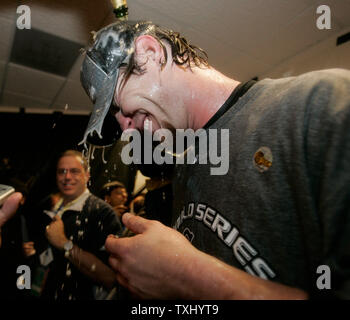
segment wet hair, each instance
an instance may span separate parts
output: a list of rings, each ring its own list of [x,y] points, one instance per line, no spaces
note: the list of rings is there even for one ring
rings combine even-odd
[[[159,27],[155,27],[155,37],[160,43],[163,48],[165,56],[165,63],[167,60],[167,55],[166,50],[160,40],[166,40],[170,44],[172,53],[173,61],[178,65],[191,68],[192,64],[198,67],[204,66],[208,67],[208,56],[204,50],[196,46],[191,44],[187,41],[185,37],[180,36],[180,33],[170,30]]]
[[[83,155],[82,153],[76,150],[67,150],[60,154],[57,160],[57,166],[60,159],[67,156],[79,157],[81,159],[81,163],[85,171],[88,172],[89,170],[89,168],[87,160]]]
[[[202,49],[194,45],[190,44],[186,38],[181,36],[179,32],[175,32],[170,29],[163,28],[154,24],[151,29],[149,27],[147,34],[152,36],[158,41],[160,45],[163,49],[165,60],[162,64],[162,67],[167,63],[168,57],[167,51],[162,41],[166,41],[170,45],[171,49],[172,59],[174,63],[186,69],[187,68],[192,69],[193,66],[202,67],[209,67],[208,56],[206,52]],[[142,74],[146,71],[143,65],[138,65],[135,60],[135,54],[133,53],[131,57],[125,73],[123,77],[122,83],[125,83],[126,81],[132,73]]]

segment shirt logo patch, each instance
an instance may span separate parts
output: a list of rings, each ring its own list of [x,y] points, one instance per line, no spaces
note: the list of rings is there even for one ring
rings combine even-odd
[[[272,163],[273,159],[271,150],[267,147],[260,147],[255,153],[253,159],[253,163],[256,168],[261,172],[267,171],[272,165]]]
[[[194,236],[193,232],[192,232],[187,228],[185,228],[183,232],[183,234],[192,244],[193,238],[194,240]]]

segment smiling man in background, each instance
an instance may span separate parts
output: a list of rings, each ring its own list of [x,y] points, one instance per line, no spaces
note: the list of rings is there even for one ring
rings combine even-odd
[[[108,267],[107,254],[104,249],[104,245],[107,235],[111,234],[120,235],[122,230],[119,219],[110,206],[90,193],[87,187],[87,183],[89,179],[89,172],[87,163],[80,152],[69,149],[60,156],[57,163],[56,180],[59,193],[53,202],[49,202],[54,206],[45,210],[40,225],[44,227],[39,234],[45,233],[50,246],[42,244],[42,239],[34,242],[39,248],[39,258],[41,265],[48,268],[48,276],[41,295],[44,299],[67,300],[83,300],[95,298],[96,287],[100,286],[108,290],[112,289],[115,284],[115,277],[113,271]]]

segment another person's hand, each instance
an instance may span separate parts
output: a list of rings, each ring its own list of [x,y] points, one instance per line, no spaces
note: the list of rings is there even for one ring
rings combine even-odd
[[[154,299],[172,299],[186,296],[184,285],[184,280],[188,273],[195,272],[193,262],[197,258],[199,251],[193,247],[189,241],[180,233],[172,229],[161,224],[160,222],[146,219],[126,213],[122,218],[125,226],[137,235],[127,238],[117,238],[113,236],[108,237],[105,244],[106,249],[111,253],[109,261],[112,267],[117,272],[117,279],[120,283],[139,298]]]
[[[2,227],[5,223],[8,220],[15,214],[21,201],[23,197],[21,193],[17,192],[16,192],[10,196],[6,200],[3,205],[0,209],[0,227]]]
[[[127,213],[128,208],[127,206],[123,205],[116,205],[118,206],[114,206],[113,208],[116,213],[117,211],[117,214],[121,217],[126,211]]]
[[[53,220],[50,224],[46,226],[46,236],[49,242],[55,247],[60,250],[62,250],[66,242],[69,241],[65,235],[64,230],[64,226],[63,222],[61,218],[57,216],[55,216]]]
[[[31,242],[23,242],[22,247],[24,255],[24,256],[28,258],[29,257],[35,254],[36,252],[36,251],[34,247],[34,242],[30,241]]]

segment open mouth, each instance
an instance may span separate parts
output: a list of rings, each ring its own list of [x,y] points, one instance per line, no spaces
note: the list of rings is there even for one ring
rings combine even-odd
[[[143,119],[141,126],[142,127],[138,129],[142,132],[148,132],[153,133],[159,129],[161,129],[161,127],[158,121],[151,115],[145,115],[145,116]]]
[[[74,187],[74,184],[67,183],[63,183],[62,185],[64,189],[70,189]]]

